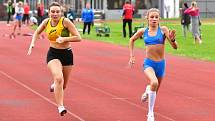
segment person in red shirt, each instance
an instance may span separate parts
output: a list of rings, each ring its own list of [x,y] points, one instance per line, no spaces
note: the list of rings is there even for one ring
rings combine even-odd
[[[128,23],[129,31],[129,37],[133,36],[132,35],[132,20],[134,12],[134,9],[129,0],[128,1],[127,0],[123,6],[123,36],[125,39],[126,35],[126,23]]]
[[[27,2],[26,4],[25,2],[24,9],[23,21],[24,25],[27,19],[27,25],[29,25],[29,21],[30,19],[29,15],[30,7]]]

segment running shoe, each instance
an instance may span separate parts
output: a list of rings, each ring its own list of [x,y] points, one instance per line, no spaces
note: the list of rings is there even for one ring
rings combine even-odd
[[[147,85],[145,91],[142,95],[141,100],[142,102],[146,102],[148,98],[148,93],[150,89],[150,85]]]
[[[10,39],[14,39],[15,38],[15,34],[13,33],[9,35]]]
[[[54,88],[55,84],[53,83],[50,87],[50,92],[54,92]]]
[[[154,116],[154,114],[148,114],[147,117],[147,121],[155,121]]]
[[[67,112],[67,111],[64,106],[59,106],[58,109],[59,114],[62,116],[64,116]]]

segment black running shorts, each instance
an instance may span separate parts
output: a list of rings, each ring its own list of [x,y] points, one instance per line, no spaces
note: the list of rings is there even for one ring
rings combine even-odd
[[[54,59],[56,59],[60,60],[61,64],[64,66],[73,65],[73,54],[71,48],[63,49],[58,49],[51,47],[50,47],[47,54],[47,65],[48,63],[48,62]]]

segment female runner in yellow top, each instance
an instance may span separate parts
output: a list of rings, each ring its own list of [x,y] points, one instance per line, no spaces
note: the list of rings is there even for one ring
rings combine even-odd
[[[57,2],[53,2],[49,7],[49,18],[46,19],[42,22],[34,33],[28,52],[28,55],[30,55],[34,46],[35,42],[38,38],[40,33],[42,33],[42,31],[46,29],[46,32],[48,36],[48,38],[50,42],[50,47],[47,56],[47,61],[48,67],[53,77],[54,82],[53,89],[57,105],[58,105],[58,111],[62,117],[67,111],[63,104],[64,90],[66,87],[72,67],[73,63],[73,56],[70,42],[79,42],[81,41],[81,37],[79,33],[72,22],[71,23],[69,19],[62,17],[62,13],[61,6]]]

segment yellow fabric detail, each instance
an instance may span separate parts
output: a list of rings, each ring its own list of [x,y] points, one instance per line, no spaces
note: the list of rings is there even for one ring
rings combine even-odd
[[[61,36],[62,32],[62,31],[66,29],[63,25],[63,23],[64,17],[61,17],[61,18],[56,26],[52,26],[51,23],[51,19],[49,19],[49,20],[46,27],[46,32],[48,36],[49,41],[54,42],[55,42],[58,37]]]

